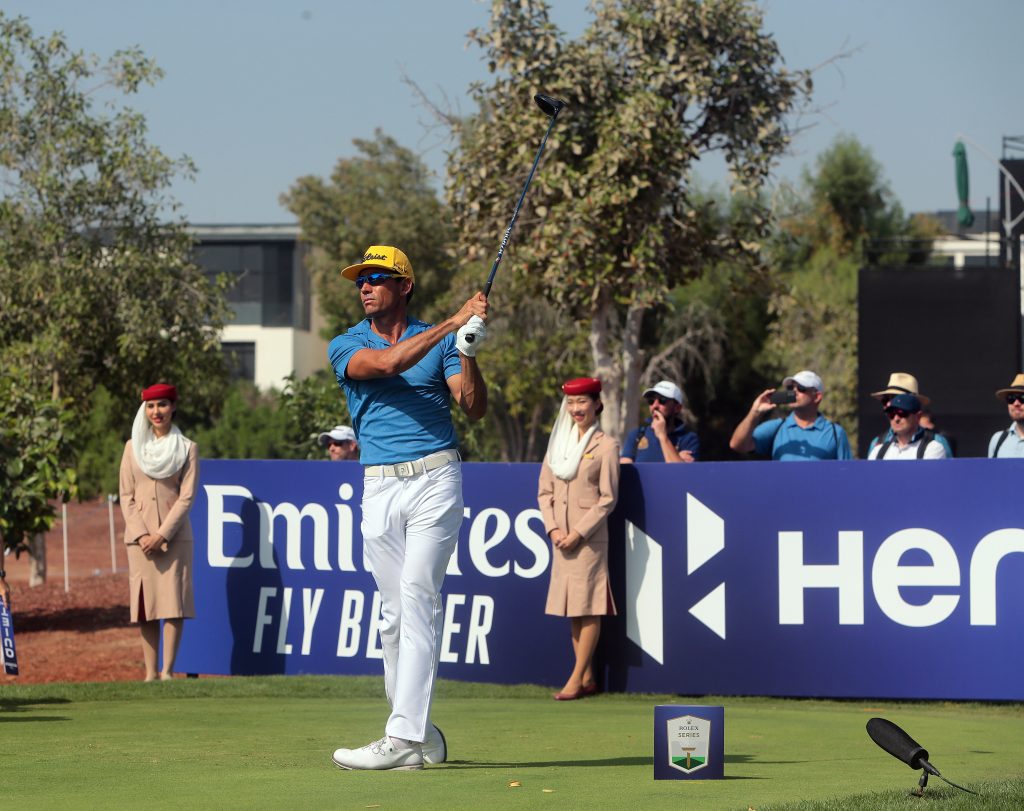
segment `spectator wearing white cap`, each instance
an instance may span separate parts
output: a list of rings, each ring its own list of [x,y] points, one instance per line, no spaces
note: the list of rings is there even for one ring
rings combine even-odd
[[[683,393],[679,386],[670,381],[662,380],[646,390],[643,395],[649,407],[651,416],[644,425],[629,432],[624,442],[620,462],[627,464],[638,462],[695,462],[699,456],[700,444],[696,433],[688,428],[682,416],[686,401]]]
[[[891,438],[872,447],[868,455],[869,460],[896,460],[941,459],[947,458],[945,447],[934,439],[932,432],[920,427],[922,403],[918,395],[902,393],[891,397],[884,410],[890,421]]]
[[[1017,374],[1009,387],[996,391],[996,397],[1007,404],[1008,414],[1012,421],[1009,427],[994,434],[989,442],[988,457],[993,458],[1024,458],[1024,374]]]
[[[338,425],[329,431],[320,434],[318,438],[318,445],[327,448],[328,455],[331,461],[359,461],[359,447],[355,432],[351,427],[344,425]]]
[[[820,415],[819,408],[825,391],[821,378],[814,371],[804,370],[783,379],[782,385],[787,391],[790,414],[784,418],[762,420],[781,403],[772,399],[777,389],[769,388],[756,397],[747,415],[735,430],[730,441],[730,448],[741,453],[756,452],[777,461],[789,461],[844,460],[853,458],[844,428]]]

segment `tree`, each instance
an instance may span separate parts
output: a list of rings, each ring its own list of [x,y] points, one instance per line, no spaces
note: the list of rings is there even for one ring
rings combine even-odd
[[[216,400],[225,378],[218,334],[228,313],[222,292],[190,262],[191,242],[183,222],[167,222],[177,207],[166,191],[175,176],[193,171],[187,158],[171,159],[147,141],[145,119],[121,101],[161,76],[159,69],[138,50],[120,51],[106,61],[71,50],[61,34],[36,38],[25,19],[0,15],[0,313],[0,373],[20,383],[0,389],[0,401],[20,409],[32,402],[59,442],[45,444],[46,464],[55,469],[71,463],[71,439],[53,404],[67,404],[80,415],[88,410],[95,385],[102,383],[124,407],[135,406],[140,388],[161,378],[174,381],[193,407]],[[53,516],[49,506],[27,517],[11,511],[5,498],[0,503],[6,544],[16,546]],[[33,480],[26,469],[21,479],[52,499],[62,489],[56,481]],[[24,448],[38,444],[40,434],[18,429],[13,441]]]
[[[501,233],[535,147],[530,135],[541,129],[531,95],[542,91],[568,100],[534,182],[502,273],[515,273],[523,284],[514,294],[549,301],[586,329],[593,372],[606,381],[604,426],[619,435],[635,420],[641,380],[654,348],[644,342],[644,319],[676,288],[729,260],[758,269],[760,243],[770,229],[769,213],[755,195],[789,141],[784,118],[810,87],[809,75],[782,68],[776,42],[762,30],[761,10],[745,0],[622,0],[595,5],[593,22],[579,40],[569,42],[548,19],[548,5],[540,0],[494,0],[489,28],[470,32],[470,39],[484,50],[495,79],[471,89],[479,111],[470,118],[449,120],[459,142],[449,161],[448,198],[468,260],[481,260]],[[731,171],[733,192],[749,196],[748,218],[723,231],[712,202],[690,195],[690,177],[700,156],[720,151]]]
[[[414,153],[377,129],[373,140],[354,139],[359,156],[339,159],[329,179],[307,176],[298,179],[280,201],[298,217],[303,237],[313,248],[310,259],[321,310],[328,322],[327,331],[331,338],[365,317],[351,283],[341,278],[340,269],[357,261],[371,244],[398,245],[409,257],[415,271],[415,312],[426,321],[440,314],[449,316],[450,301],[439,302],[440,313],[432,305],[448,288],[451,277],[452,230],[442,204],[430,182],[430,172]]]
[[[807,367],[820,373],[829,391],[823,404],[830,417],[842,423],[854,448],[857,442],[857,276],[869,244],[883,245],[876,252],[906,262],[906,252],[900,244],[927,245],[934,234],[930,222],[906,217],[883,176],[883,169],[867,149],[852,136],[842,135],[816,159],[814,172],[805,169],[802,194],[787,203],[779,234],[771,250],[779,273],[778,284],[768,303],[772,319],[762,358],[762,368],[774,379]],[[928,253],[913,250],[922,261]]]

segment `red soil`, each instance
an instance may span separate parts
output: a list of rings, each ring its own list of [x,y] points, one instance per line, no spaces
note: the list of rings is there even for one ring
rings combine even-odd
[[[43,586],[28,588],[29,563],[26,555],[6,557],[7,580],[12,592],[12,610],[20,675],[16,677],[0,673],[0,684],[69,681],[114,681],[142,679],[144,672],[138,630],[129,624],[127,559],[122,540],[123,526],[119,505],[113,504],[115,535],[114,551],[117,570],[113,571],[107,501],[68,504],[67,529],[68,539],[67,592],[65,588],[65,572],[63,542],[64,526],[58,510],[58,520],[47,536],[47,582]]]

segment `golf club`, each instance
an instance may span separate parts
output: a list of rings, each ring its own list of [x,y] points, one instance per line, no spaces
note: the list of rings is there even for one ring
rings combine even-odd
[[[561,110],[566,106],[566,102],[546,95],[536,94],[534,99],[539,108],[550,118],[550,122],[539,149],[519,199],[500,245],[497,255],[483,290],[485,296],[489,294],[493,281],[508,243],[514,225],[551,131]]]

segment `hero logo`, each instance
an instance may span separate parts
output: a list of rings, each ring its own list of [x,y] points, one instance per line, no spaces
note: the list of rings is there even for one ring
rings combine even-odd
[[[959,588],[961,584],[961,566],[954,548],[940,533],[924,528],[905,528],[890,534],[880,545],[870,566],[870,588],[879,609],[892,622],[909,627],[929,627],[947,620],[960,603],[960,594],[932,594],[925,602],[907,602],[900,593],[903,587]],[[804,593],[810,589],[834,589],[837,595],[839,625],[863,625],[865,621],[865,585],[864,532],[839,530],[836,564],[805,564],[803,532],[781,530],[778,534],[778,621],[780,625],[804,625]],[[626,524],[627,637],[663,665],[662,547],[628,520]],[[969,621],[972,626],[996,626],[997,570],[1003,558],[1012,553],[1024,553],[1024,528],[1002,528],[986,534],[973,549],[969,565]],[[687,493],[686,544],[688,576],[725,548],[724,519]],[[688,609],[690,613],[723,640],[726,636],[725,588],[724,581]],[[907,553],[927,562],[913,564],[902,562]]]
[[[662,551],[660,545],[627,520],[626,525],[627,637],[660,664],[664,664],[662,580]],[[687,575],[692,574],[725,548],[724,520],[691,494],[687,494],[686,542],[687,552]],[[688,609],[691,614],[723,640],[726,638],[725,587],[724,581]]]

